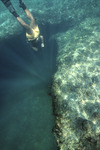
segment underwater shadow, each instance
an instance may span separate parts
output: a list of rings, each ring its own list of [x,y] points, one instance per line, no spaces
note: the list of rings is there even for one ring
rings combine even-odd
[[[71,28],[75,27],[74,26],[74,21],[71,19],[67,20],[66,22],[66,20],[62,20],[62,22],[53,24],[47,23],[46,25],[45,23],[46,31],[49,31],[48,34],[49,37],[53,35],[53,34],[62,33],[60,32],[65,32]],[[44,30],[44,32],[45,32],[45,31]]]
[[[2,107],[2,106],[5,102],[4,98],[7,93],[9,93],[9,91],[14,91],[14,89],[19,91],[19,89],[26,89],[30,87],[31,86],[37,90],[42,88],[47,87],[51,84],[53,76],[57,69],[56,61],[57,53],[57,44],[55,40],[56,39],[50,39],[50,34],[48,33],[52,32],[53,33],[53,29],[51,29],[52,31],[48,31],[48,27],[46,26],[40,26],[41,29],[43,34],[45,43],[45,47],[38,50],[40,51],[37,52],[33,51],[29,45],[26,41],[25,32],[18,36],[13,36],[12,38],[4,40],[3,39],[1,44],[0,42],[0,81],[2,81],[0,85],[0,107]]]

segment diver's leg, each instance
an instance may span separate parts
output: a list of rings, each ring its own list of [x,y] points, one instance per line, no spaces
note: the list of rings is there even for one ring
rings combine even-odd
[[[37,26],[36,22],[34,18],[28,9],[26,7],[25,12],[27,16],[31,21],[30,26],[31,28],[35,28]]]
[[[35,28],[37,25],[34,18],[31,13],[26,7],[24,3],[23,4],[22,0],[20,0],[20,5],[19,5],[25,12],[27,16],[31,21],[30,27]]]
[[[14,16],[17,17],[19,16],[16,12],[11,2],[9,1],[11,0],[1,0],[3,3]]]
[[[27,33],[31,35],[33,32],[30,26],[25,23],[20,17],[17,17],[18,22],[25,28]]]

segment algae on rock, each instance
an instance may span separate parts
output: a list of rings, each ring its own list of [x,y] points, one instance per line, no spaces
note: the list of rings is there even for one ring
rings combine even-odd
[[[67,31],[66,33],[61,33],[57,34],[56,39],[58,43],[58,55],[57,62],[59,63],[58,70],[54,76],[53,91],[56,98],[54,100],[56,120],[56,124],[55,131],[57,139],[57,143],[61,150],[98,150],[100,149],[100,28],[99,26],[100,22],[99,18],[87,18],[81,22],[79,26]]]

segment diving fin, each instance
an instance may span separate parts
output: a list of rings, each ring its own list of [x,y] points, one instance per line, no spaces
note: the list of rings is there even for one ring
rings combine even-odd
[[[26,9],[26,5],[21,1],[23,0],[19,0],[20,5],[18,6],[21,7],[24,11]]]
[[[16,12],[11,2],[9,1],[11,0],[1,0],[10,12],[16,17],[20,16],[16,13]]]

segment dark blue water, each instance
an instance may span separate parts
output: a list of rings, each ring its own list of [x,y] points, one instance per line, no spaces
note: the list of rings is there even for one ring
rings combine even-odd
[[[48,33],[48,27],[41,26],[41,29],[44,34],[45,44],[45,48],[41,49],[37,52],[33,51],[29,45],[27,44],[24,31],[20,35],[4,40],[0,41],[0,149],[5,150],[33,150],[56,150],[56,141],[52,132],[52,128],[54,127],[55,121],[53,114],[52,102],[52,98],[48,95],[49,91],[49,88],[51,84],[53,75],[56,70],[56,63],[57,47],[56,43],[53,39],[49,40],[50,36]]]

